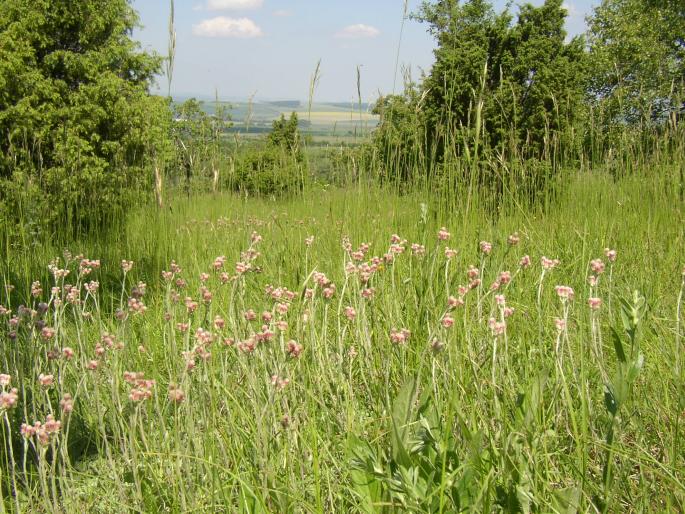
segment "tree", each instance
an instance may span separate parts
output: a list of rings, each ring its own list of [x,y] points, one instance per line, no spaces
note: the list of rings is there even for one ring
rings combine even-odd
[[[604,0],[595,9],[589,23],[588,37],[591,50],[592,69],[590,87],[590,100],[605,112],[604,123],[639,126],[668,120],[682,111],[685,105],[685,3],[680,0]]]
[[[131,201],[130,192],[149,181],[150,145],[160,138],[168,138],[167,132],[153,129],[169,116],[168,104],[148,94],[155,73],[160,71],[161,59],[140,49],[130,36],[137,23],[137,16],[127,0],[2,0],[0,15],[0,195],[6,216],[11,216],[18,204],[24,209],[30,204],[36,215],[60,228],[68,219],[73,227],[91,227],[104,225],[114,211],[125,209]]]
[[[287,121],[283,113],[280,118],[273,121],[272,130],[268,135],[267,141],[270,146],[287,150],[300,161],[302,157],[300,145],[300,136],[298,128],[298,115],[293,111]]]
[[[583,39],[576,37],[567,42],[564,24],[567,13],[560,0],[546,0],[542,6],[521,5],[515,24],[508,10],[496,14],[488,0],[439,0],[434,3],[424,2],[416,18],[428,24],[428,31],[436,38],[435,64],[421,86],[425,95],[425,110],[429,127],[444,126],[447,133],[460,136],[467,152],[471,148],[477,151],[479,144],[502,149],[514,147],[524,152],[526,157],[542,157],[553,134],[561,134],[574,123],[582,111],[584,64]]]

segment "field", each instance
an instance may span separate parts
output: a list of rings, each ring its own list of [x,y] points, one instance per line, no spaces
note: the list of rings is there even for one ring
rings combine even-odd
[[[475,195],[446,203],[422,192],[403,195],[377,186],[357,185],[346,190],[317,187],[300,198],[271,201],[220,194],[176,200],[162,212],[150,206],[134,211],[122,229],[68,249],[46,245],[15,254],[2,304],[5,323],[0,403],[4,435],[16,434],[3,459],[14,472],[4,478],[4,509],[35,512],[233,512],[520,511],[555,512],[676,512],[685,508],[683,476],[681,331],[683,214],[676,166],[662,166],[619,180],[600,173],[562,177],[546,208],[525,210],[506,200],[498,212],[489,212]],[[35,460],[17,460],[23,449],[35,448]]]
[[[377,125],[379,117],[370,113],[370,105],[364,103],[360,106],[352,101],[348,104],[313,102],[310,110],[306,102],[295,101],[289,102],[280,102],[258,101],[251,102],[241,101],[232,102],[203,100],[202,105],[204,110],[209,114],[214,114],[217,106],[228,108],[233,125],[230,131],[247,135],[264,133],[271,129],[272,123],[282,115],[288,117],[292,112],[296,113],[301,123],[303,132],[328,141],[342,142],[347,137],[354,137],[355,133],[367,133]],[[178,101],[183,101],[183,96]]]

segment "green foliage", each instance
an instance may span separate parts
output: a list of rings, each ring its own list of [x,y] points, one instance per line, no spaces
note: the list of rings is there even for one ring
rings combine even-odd
[[[297,113],[292,112],[288,120],[285,119],[285,115],[282,113],[280,119],[274,120],[272,129],[267,138],[268,145],[275,148],[279,148],[289,152],[298,160],[302,160],[302,150],[300,144],[300,136],[298,128],[298,118]]]
[[[604,0],[595,9],[590,21],[588,34],[591,62],[590,98],[599,113],[598,122],[609,128],[633,125],[643,128],[666,121],[674,122],[685,106],[685,4],[677,0]]]
[[[233,188],[242,192],[261,195],[282,195],[294,193],[301,191],[303,184],[302,176],[303,165],[287,150],[269,145],[265,146],[255,145],[235,156],[235,174]]]
[[[165,137],[164,131],[155,130],[168,114],[167,105],[148,94],[148,88],[161,63],[160,58],[141,51],[129,37],[138,20],[127,0],[30,0],[5,0],[0,11],[0,189],[5,220],[16,220],[16,213],[30,211],[42,222],[64,230],[67,221],[71,230],[106,225],[113,213],[123,210],[130,204],[130,193],[149,181],[146,171],[150,158],[149,148]]]
[[[365,512],[391,512],[400,509],[404,512],[452,512],[474,508],[478,503],[479,492],[478,481],[482,479],[483,469],[481,440],[481,434],[469,432],[463,424],[459,429],[470,451],[462,462],[458,456],[458,441],[454,434],[446,428],[430,398],[430,394],[425,392],[419,397],[416,380],[411,380],[404,385],[393,403],[388,430],[391,434],[391,452],[380,452],[369,443],[352,434],[348,441],[348,448],[351,458],[353,487],[360,499]],[[382,506],[392,506],[392,509],[378,509]]]
[[[508,10],[496,14],[487,0],[469,0],[463,3],[456,0],[442,0],[432,4],[424,3],[418,15],[419,20],[427,23],[438,44],[435,54],[435,65],[422,84],[428,127],[445,126],[446,130],[456,134],[458,144],[465,145],[465,153],[478,151],[479,144],[499,149],[511,156],[513,147],[525,157],[542,157],[548,151],[551,137],[565,133],[576,121],[582,112],[584,63],[583,40],[577,37],[567,41],[564,23],[567,14],[560,0],[546,0],[542,6],[522,5],[515,23]]]

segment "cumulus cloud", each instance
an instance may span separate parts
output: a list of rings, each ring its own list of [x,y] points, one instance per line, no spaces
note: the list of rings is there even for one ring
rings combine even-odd
[[[262,7],[263,3],[263,0],[207,0],[207,9],[212,10],[239,10],[256,9]]]
[[[375,27],[363,24],[348,25],[335,34],[336,38],[351,39],[373,38],[379,35],[380,31]]]
[[[292,13],[290,11],[286,10],[277,10],[273,12],[272,15],[276,17],[287,17],[292,15]]]
[[[198,24],[194,25],[192,30],[194,35],[202,37],[221,38],[255,38],[263,35],[262,30],[251,20],[247,18],[233,18],[222,16],[204,20]]]

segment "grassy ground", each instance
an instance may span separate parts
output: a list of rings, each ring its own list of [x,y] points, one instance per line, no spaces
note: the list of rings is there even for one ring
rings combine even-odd
[[[6,306],[2,371],[12,376],[4,388],[3,437],[14,442],[3,455],[3,510],[77,512],[317,512],[396,511],[673,512],[685,510],[682,428],[683,420],[680,311],[683,207],[670,169],[666,168],[615,181],[601,174],[563,180],[544,210],[521,210],[510,200],[497,212],[485,212],[473,197],[447,207],[427,194],[398,195],[376,187],[311,191],[300,199],[273,201],[219,195],[177,200],[164,212],[146,209],[133,213],[124,229],[70,250],[101,261],[100,267],[73,257],[55,264],[71,274],[48,273],[46,267],[63,249],[43,246],[18,254],[2,275],[18,288],[0,303]],[[542,256],[560,263],[543,273]],[[36,278],[35,297],[20,297]],[[161,278],[174,259],[181,270]],[[123,273],[121,259],[133,260],[131,271]],[[598,310],[590,309],[588,298],[601,298]],[[46,425],[51,412],[62,426]],[[18,388],[13,406],[11,387]]]

